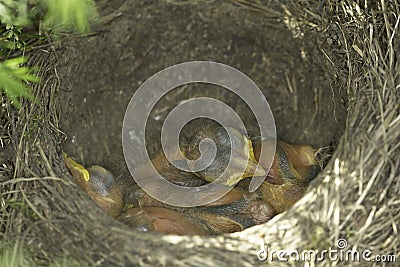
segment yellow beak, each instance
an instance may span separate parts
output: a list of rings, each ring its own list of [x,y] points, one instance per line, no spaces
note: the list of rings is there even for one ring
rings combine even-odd
[[[74,177],[75,178],[79,180],[83,180],[87,182],[90,180],[90,176],[88,171],[81,165],[75,161],[72,157],[69,156],[65,153],[63,153],[64,161],[65,164],[71,173]]]
[[[255,158],[254,154],[251,140],[244,136],[245,144],[243,151],[239,152],[237,156],[233,159],[232,166],[230,173],[232,173],[225,184],[229,186],[234,186],[238,182],[243,179],[250,177],[257,176],[263,176],[267,175],[266,171],[261,167]],[[243,171],[244,168],[244,173]]]

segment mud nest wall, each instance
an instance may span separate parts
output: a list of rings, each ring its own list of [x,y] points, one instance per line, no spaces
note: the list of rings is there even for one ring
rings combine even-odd
[[[325,249],[336,246],[337,238],[345,238],[351,246],[372,250],[374,254],[393,254],[399,256],[399,238],[397,232],[400,220],[398,200],[399,184],[399,149],[400,118],[398,52],[400,47],[396,19],[400,16],[398,3],[359,5],[355,2],[326,2],[318,6],[311,1],[300,1],[284,5],[251,1],[177,1],[114,1],[112,5],[104,0],[98,4],[103,16],[93,35],[82,37],[70,37],[31,54],[32,64],[39,64],[43,81],[35,90],[37,103],[24,103],[24,108],[16,112],[4,98],[1,108],[1,138],[13,155],[0,169],[2,204],[1,233],[6,246],[27,256],[20,261],[32,261],[43,265],[64,262],[66,266],[79,265],[82,261],[98,266],[135,264],[154,265],[252,265],[258,263],[257,252],[262,241],[271,248]],[[290,210],[264,225],[256,226],[239,233],[215,237],[173,237],[135,232],[108,217],[73,184],[62,163],[60,153],[65,150],[87,164],[99,164],[109,168],[115,173],[121,172],[121,155],[120,138],[122,119],[127,103],[138,86],[150,76],[168,66],[191,60],[210,60],[224,63],[239,69],[255,81],[266,96],[274,114],[279,138],[294,143],[307,143],[335,152],[324,170],[311,185],[308,194]],[[180,100],[206,93],[233,106],[249,125],[253,119],[241,102],[214,88],[199,91],[192,87],[174,92],[154,109],[149,125],[150,140],[156,140],[163,119]]]

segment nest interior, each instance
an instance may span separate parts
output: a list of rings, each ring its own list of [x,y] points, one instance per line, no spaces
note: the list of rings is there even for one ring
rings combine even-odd
[[[2,98],[1,115],[2,125],[0,137],[11,157],[2,150],[0,156],[4,163],[0,169],[2,221],[0,227],[5,250],[11,249],[13,262],[23,265],[33,262],[41,265],[58,264],[70,266],[86,263],[96,266],[155,265],[251,265],[258,263],[257,254],[262,242],[275,249],[294,247],[301,249],[335,248],[337,238],[345,238],[352,246],[387,255],[400,255],[398,230],[400,213],[398,200],[400,109],[399,95],[398,28],[399,6],[396,0],[381,4],[327,1],[317,5],[314,1],[300,1],[283,4],[254,1],[114,1],[98,1],[102,19],[93,34],[83,37],[67,37],[57,44],[31,52],[31,63],[39,66],[42,83],[34,88],[36,103],[25,102],[21,110],[15,110],[6,99]],[[72,182],[59,156],[63,150],[87,165],[99,164],[118,174],[122,171],[121,127],[126,106],[136,89],[150,76],[171,65],[192,60],[207,60],[225,63],[245,73],[257,84],[267,98],[275,118],[278,136],[291,143],[306,143],[318,148],[327,148],[328,154],[336,150],[326,167],[311,186],[308,194],[291,209],[264,225],[256,226],[239,233],[214,237],[177,237],[135,232],[107,216]],[[247,125],[254,125],[254,119],[246,106],[226,89],[203,86],[179,87],[156,105],[148,124],[148,137],[154,151],[159,149],[158,138],[163,119],[181,100],[204,95],[223,100],[237,111]],[[21,252],[26,257],[15,257]]]
[[[187,3],[183,5],[162,2],[144,3],[139,2],[123,9],[123,15],[103,25],[100,32],[89,37],[75,39],[65,43],[62,57],[68,59],[68,63],[58,68],[61,85],[60,92],[60,127],[68,136],[64,146],[66,151],[87,164],[99,164],[117,172],[115,158],[121,155],[121,137],[123,117],[130,99],[144,81],[163,69],[179,63],[197,60],[205,60],[227,64],[246,74],[255,82],[266,97],[274,115],[278,136],[284,140],[293,143],[307,143],[317,148],[337,145],[338,141],[344,130],[346,112],[344,91],[326,66],[318,45],[327,46],[327,38],[319,38],[311,33],[296,34],[275,14],[272,5],[270,15],[240,8],[230,3],[199,3],[194,6]],[[153,146],[153,150],[159,151],[160,128],[167,115],[183,100],[201,96],[212,97],[225,102],[239,114],[247,126],[258,126],[251,111],[240,99],[228,90],[202,84],[178,87],[160,100],[151,113],[147,125],[146,140]]]

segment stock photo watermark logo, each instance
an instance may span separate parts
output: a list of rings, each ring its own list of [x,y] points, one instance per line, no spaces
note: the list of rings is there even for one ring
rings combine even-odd
[[[204,61],[194,61],[175,65],[160,71],[144,82],[132,97],[126,111],[123,123],[122,141],[124,156],[129,170],[136,183],[148,194],[159,201],[175,206],[190,207],[205,205],[220,198],[230,191],[233,187],[220,184],[222,180],[226,179],[232,166],[234,153],[232,153],[227,167],[223,173],[215,180],[210,183],[196,187],[186,187],[173,184],[166,179],[149,163],[145,177],[137,171],[140,166],[146,165],[150,160],[146,147],[146,127],[151,111],[159,100],[169,92],[180,86],[192,83],[199,83],[216,85],[234,93],[248,105],[256,118],[261,138],[271,140],[272,146],[267,149],[261,148],[260,162],[263,162],[263,168],[267,174],[274,158],[276,139],[276,132],[274,118],[268,103],[263,94],[254,82],[247,76],[235,68],[219,63]],[[180,103],[169,113],[162,126],[161,135],[161,140],[163,151],[170,164],[184,172],[196,172],[206,168],[214,161],[216,154],[216,147],[214,141],[206,138],[200,142],[199,147],[201,155],[198,159],[192,160],[185,158],[183,154],[175,151],[180,151],[179,144],[179,134],[183,127],[190,121],[197,118],[206,118],[214,120],[224,127],[230,138],[232,152],[240,149],[238,140],[235,136],[235,131],[247,132],[244,124],[239,115],[228,105],[217,99],[206,97],[196,97]],[[248,190],[252,192],[260,186],[266,177],[267,176],[253,177]],[[242,174],[247,166],[244,164]],[[257,165],[257,169],[262,167]],[[229,130],[233,128],[237,130]]]
[[[396,257],[392,254],[388,255],[374,254],[372,250],[368,249],[358,249],[354,247],[350,249],[346,239],[341,238],[336,241],[335,247],[321,250],[317,249],[300,250],[294,249],[275,250],[265,245],[264,241],[260,245],[260,249],[257,253],[258,260],[270,262],[277,261],[285,262],[289,261],[304,262],[319,262],[323,261],[338,262],[359,262],[363,261],[370,262],[396,262]]]

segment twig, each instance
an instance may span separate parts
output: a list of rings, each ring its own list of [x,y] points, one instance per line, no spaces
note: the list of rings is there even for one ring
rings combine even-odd
[[[40,154],[43,159],[48,172],[49,172],[51,176],[55,177],[56,175],[54,173],[48,160],[39,142],[36,142],[36,145],[38,149]]]
[[[13,184],[22,182],[39,181],[46,180],[50,180],[64,182],[66,181],[58,177],[47,176],[45,177],[35,177],[25,178],[21,177],[19,178],[11,179],[2,183],[0,183],[1,186],[4,186],[8,184]]]

